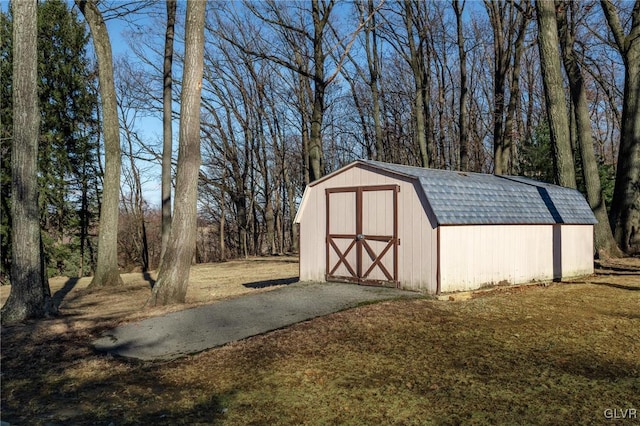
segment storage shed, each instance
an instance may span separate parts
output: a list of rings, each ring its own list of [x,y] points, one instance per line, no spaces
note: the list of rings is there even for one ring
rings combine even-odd
[[[433,294],[476,289],[484,286],[512,284],[593,274],[593,225],[597,222],[585,199],[578,191],[521,177],[428,169],[359,159],[307,186],[295,219],[300,226],[300,281],[349,281],[362,284],[386,285]]]

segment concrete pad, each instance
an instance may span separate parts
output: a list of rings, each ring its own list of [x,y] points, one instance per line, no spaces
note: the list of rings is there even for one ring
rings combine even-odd
[[[208,305],[172,313],[117,327],[93,342],[95,349],[115,355],[145,360],[170,360],[284,327],[293,324],[370,302],[391,299],[421,297],[423,294],[388,288],[363,286],[338,283],[297,283],[275,290],[216,302]]]

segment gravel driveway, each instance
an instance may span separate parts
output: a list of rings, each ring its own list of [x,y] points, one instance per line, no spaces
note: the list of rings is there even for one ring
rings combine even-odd
[[[284,327],[320,316],[326,315],[369,302],[399,298],[421,297],[421,294],[396,289],[337,283],[296,283],[279,289],[217,302],[208,305],[172,313],[117,327],[92,343],[97,350],[120,356],[145,360],[169,360]]]

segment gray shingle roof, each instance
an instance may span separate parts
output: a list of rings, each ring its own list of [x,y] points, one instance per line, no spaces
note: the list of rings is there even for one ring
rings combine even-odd
[[[430,169],[393,164],[361,159],[361,162],[377,168],[407,176],[418,180],[440,225],[467,224],[593,224],[597,222],[587,202],[579,191],[522,177],[510,176],[499,176],[487,174]]]

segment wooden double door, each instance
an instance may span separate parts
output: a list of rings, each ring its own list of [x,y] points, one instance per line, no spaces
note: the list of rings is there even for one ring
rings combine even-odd
[[[398,238],[398,199],[399,185],[377,185],[369,186],[334,188],[326,189],[326,279],[330,281],[346,281],[369,285],[381,285],[398,287],[398,246],[400,242]]]

